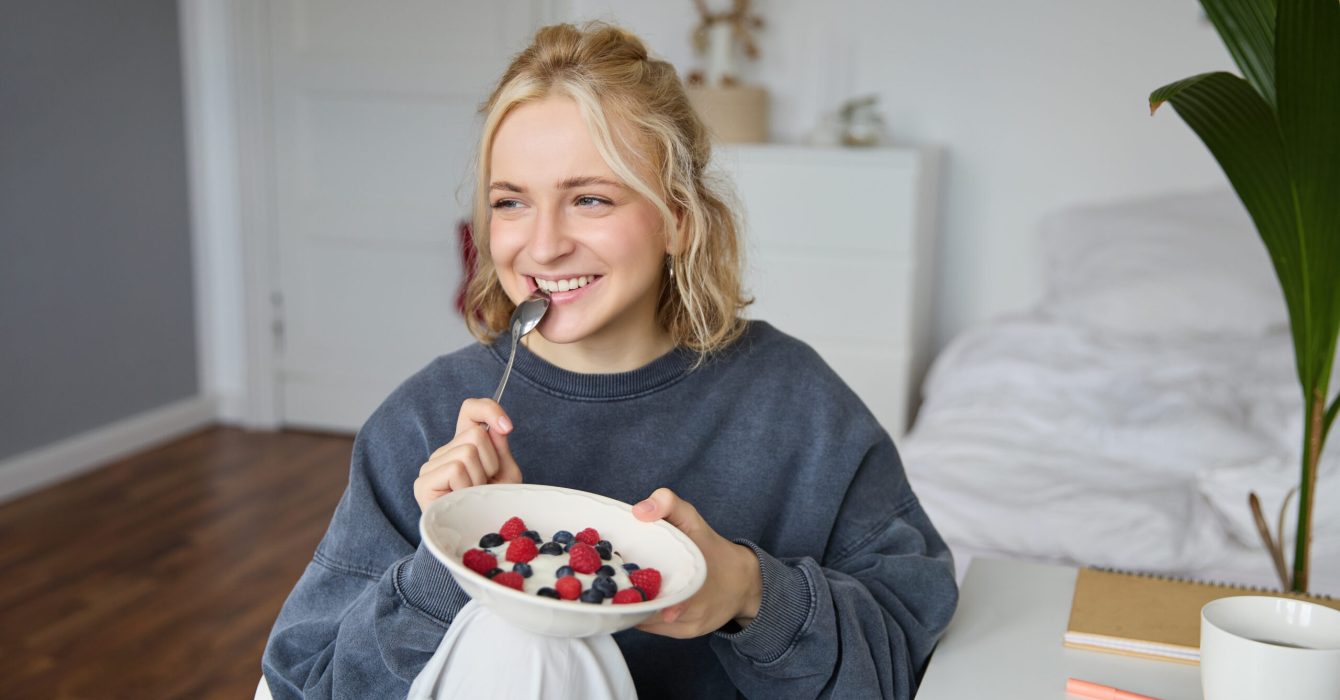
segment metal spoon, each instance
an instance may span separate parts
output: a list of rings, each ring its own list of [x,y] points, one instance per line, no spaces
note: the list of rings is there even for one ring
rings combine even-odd
[[[517,306],[510,319],[511,349],[505,370],[493,396],[495,402],[500,401],[511,372],[515,358],[519,339],[534,329],[542,319],[550,305],[550,293],[542,289],[536,289],[529,297]]]

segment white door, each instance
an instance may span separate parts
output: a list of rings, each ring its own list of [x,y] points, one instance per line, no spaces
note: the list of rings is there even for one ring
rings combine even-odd
[[[271,86],[270,105],[274,139],[274,237],[282,327],[277,376],[284,425],[354,431],[395,386],[434,357],[473,341],[453,305],[461,273],[456,228],[469,214],[471,158],[477,143],[477,108],[509,60],[547,19],[547,2],[416,0],[277,0],[269,4]]]

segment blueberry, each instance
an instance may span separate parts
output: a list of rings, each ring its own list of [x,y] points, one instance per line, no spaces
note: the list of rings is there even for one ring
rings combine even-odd
[[[555,573],[555,578],[562,578],[568,576],[572,576],[576,573],[571,567],[566,565],[558,568]]]
[[[599,590],[594,588],[593,588],[583,591],[580,595],[580,600],[584,603],[601,604],[606,596]]]
[[[481,537],[479,541],[479,547],[485,549],[499,546],[504,543],[503,537],[497,533],[490,533]]]
[[[560,555],[564,552],[562,545],[556,542],[548,542],[539,547],[539,554]]]
[[[594,574],[598,577],[609,578],[615,574],[615,570],[610,565],[601,565]]]
[[[529,578],[532,574],[532,568],[529,564],[517,562],[512,566],[512,571],[519,574],[524,578]]]
[[[595,547],[600,548],[602,547],[606,549],[612,550],[612,544],[607,540],[602,539],[596,543]]]
[[[522,531],[522,535],[531,539],[538,545],[542,543],[543,541],[537,531],[531,530]]]
[[[486,574],[486,577],[491,579],[504,571],[500,568],[495,567]]]
[[[629,562],[622,565],[623,569],[627,572],[632,572],[637,570],[640,568],[637,564]]]
[[[555,599],[559,599],[560,597],[559,593],[554,589],[549,587],[544,587],[537,590],[537,595]]]
[[[598,577],[591,583],[591,589],[598,591],[605,597],[612,597],[616,592],[618,588],[617,584],[610,578]]]
[[[560,530],[554,533],[552,540],[561,544],[568,544],[572,542],[574,538],[573,534],[571,532],[564,530]]]
[[[603,542],[598,544],[594,547],[602,560],[609,560],[611,557],[611,549],[607,543]]]

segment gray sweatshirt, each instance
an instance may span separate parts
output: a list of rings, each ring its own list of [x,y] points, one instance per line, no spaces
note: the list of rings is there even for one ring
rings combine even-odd
[[[633,504],[665,485],[693,504],[717,533],[754,549],[761,567],[764,594],[758,616],[744,631],[725,629],[688,641],[631,630],[615,635],[642,698],[805,698],[911,698],[928,657],[955,609],[957,593],[950,553],[917,502],[890,437],[853,393],[811,348],[762,322],[752,322],[743,338],[695,369],[688,351],[675,350],[632,372],[591,375],[565,371],[520,348],[503,406],[515,426],[509,444],[526,482],[588,490]],[[476,345],[439,358],[398,387],[366,422],[355,441],[348,485],[322,541],[274,624],[263,658],[263,672],[275,697],[402,698],[468,597],[420,542],[418,506],[411,489],[420,467],[434,450],[452,439],[463,399],[491,395],[505,365],[506,336],[492,346]]]

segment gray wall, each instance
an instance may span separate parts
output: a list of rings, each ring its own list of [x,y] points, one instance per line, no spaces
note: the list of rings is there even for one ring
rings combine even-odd
[[[197,381],[181,66],[176,3],[172,0],[3,0],[0,4],[0,460],[198,393]]]

